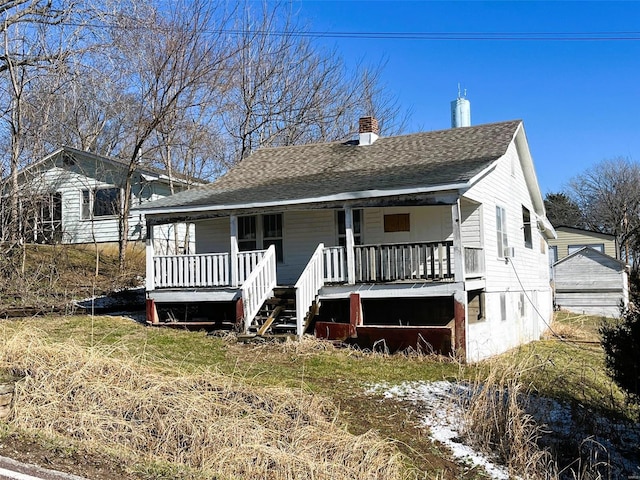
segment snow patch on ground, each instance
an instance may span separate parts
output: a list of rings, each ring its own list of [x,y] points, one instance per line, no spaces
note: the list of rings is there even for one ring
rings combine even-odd
[[[575,449],[575,456],[579,450],[583,457],[582,464],[588,461],[603,472],[604,478],[629,478],[636,475],[640,477],[640,424],[611,419],[553,399],[532,395],[524,399],[526,410],[540,426],[544,426],[548,433],[541,438],[541,444],[555,451],[565,451]],[[497,480],[507,480],[509,476],[506,467],[497,463],[495,459],[462,442],[460,434],[463,426],[462,403],[471,395],[470,388],[464,384],[445,381],[432,382],[404,382],[398,385],[379,384],[369,387],[368,394],[382,395],[386,399],[411,402],[421,414],[420,422],[430,430],[431,437],[449,448],[454,457],[465,463],[484,468],[491,478]],[[573,478],[567,469],[565,477]],[[575,461],[576,456],[564,460]]]
[[[472,447],[461,442],[460,437],[460,428],[463,424],[462,411],[458,406],[457,398],[468,396],[470,391],[466,385],[443,381],[437,382],[404,382],[399,385],[378,384],[369,388],[368,393],[373,394],[382,394],[383,398],[408,401],[421,408],[423,412],[421,423],[430,429],[430,434],[432,438],[449,448],[453,456],[459,460],[472,466],[483,468],[492,479],[499,480],[508,480],[509,476],[506,467],[497,464],[487,455],[478,451]]]

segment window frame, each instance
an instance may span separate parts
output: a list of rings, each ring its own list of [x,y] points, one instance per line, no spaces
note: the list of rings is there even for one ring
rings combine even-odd
[[[266,249],[273,244],[276,250],[276,259],[278,263],[284,263],[284,218],[283,213],[272,213],[274,214],[251,215],[238,216],[238,223],[237,242],[239,251],[253,251],[262,249]],[[272,232],[267,232],[269,217],[277,218],[276,223],[276,232],[280,235],[271,235]]]
[[[118,187],[110,187],[99,187],[91,189],[82,189],[80,199],[80,217],[82,221],[109,219],[116,218],[121,214],[122,208],[122,189]],[[116,193],[115,197],[112,202],[107,202],[97,199],[98,193],[107,191],[112,191]],[[108,213],[96,214],[96,207],[103,207],[110,204],[114,206],[108,209]]]
[[[363,234],[362,236],[364,214],[362,209],[352,209],[353,227],[354,245],[363,245]],[[336,213],[337,245],[339,246],[346,247],[346,215],[345,210],[337,210]]]
[[[486,321],[486,304],[485,291],[471,291],[469,292],[468,309],[470,314],[473,309],[477,309],[478,313],[477,315],[473,315],[469,314],[468,318],[469,324],[481,323]]]
[[[526,248],[533,249],[533,234],[531,222],[531,213],[529,209],[523,205],[522,208],[523,232],[524,234],[524,244]]]
[[[239,251],[252,251],[257,250],[257,215],[249,215],[247,216],[238,216],[238,231],[237,242]]]
[[[504,258],[505,249],[509,247],[508,241],[507,228],[506,210],[503,206],[496,205],[496,230],[497,252],[499,258]]]
[[[284,262],[284,238],[283,217],[283,213],[275,213],[271,214],[262,214],[262,242],[264,250],[271,245],[274,245],[276,250],[276,258],[277,262],[282,263]],[[267,225],[270,221],[269,217],[274,217],[276,226],[275,231],[276,235],[267,235],[272,233],[271,231],[267,232]]]
[[[589,247],[601,253],[605,253],[605,243],[586,243],[584,244],[571,244],[567,246],[567,256],[575,253],[585,247]]]

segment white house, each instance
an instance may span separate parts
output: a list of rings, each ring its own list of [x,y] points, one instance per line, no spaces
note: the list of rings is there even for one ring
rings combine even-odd
[[[378,137],[376,120],[369,117],[361,119],[359,140],[262,149],[247,158],[214,183],[147,204],[139,209],[150,225],[187,221],[196,224],[196,255],[157,255],[151,237],[147,243],[147,312],[150,323],[234,323],[246,333],[268,334],[292,329],[299,337],[305,333],[353,342],[370,347],[386,344],[389,348],[420,347],[455,353],[472,362],[539,338],[552,316],[552,298],[549,279],[547,240],[555,233],[546,216],[522,121],[512,121],[392,137]],[[275,304],[281,287],[288,287],[292,298],[262,315],[263,307]]]
[[[39,243],[92,243],[117,242],[119,238],[118,220],[128,165],[118,160],[64,146],[19,172],[18,179],[20,187],[19,216],[22,231],[28,241]],[[161,172],[147,168],[137,168],[133,176],[131,192],[132,206],[138,206],[171,195],[169,177]],[[175,251],[176,229],[178,234],[179,250],[188,250],[188,244],[193,241],[193,227],[191,239],[186,235],[187,229],[185,225],[170,224],[162,227],[155,234],[158,251]],[[144,240],[146,236],[146,224],[140,212],[129,216],[129,230],[128,235],[130,240]],[[174,190],[181,191],[186,189],[188,182],[182,175],[173,178]],[[2,219],[8,219],[10,206],[7,201],[2,201]],[[9,179],[4,179],[3,190],[6,196]]]

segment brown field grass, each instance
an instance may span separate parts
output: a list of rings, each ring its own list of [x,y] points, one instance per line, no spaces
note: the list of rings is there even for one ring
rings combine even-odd
[[[6,321],[0,324],[0,370],[25,377],[18,384],[18,407],[8,428],[57,445],[74,445],[70,449],[88,449],[92,459],[106,454],[117,464],[127,465],[129,477],[143,478],[301,478],[433,478],[451,480],[483,478],[481,474],[457,465],[430,439],[412,407],[364,393],[371,384],[450,379],[477,383],[478,399],[465,407],[476,414],[475,436],[493,449],[503,448],[503,456],[515,472],[525,469],[531,479],[544,466],[545,456],[530,448],[538,432],[520,405],[509,401],[520,393],[538,393],[619,415],[626,415],[623,396],[603,372],[602,351],[597,345],[581,345],[565,340],[551,339],[532,343],[479,365],[463,365],[431,356],[374,354],[354,349],[337,349],[329,343],[310,338],[295,342],[242,345],[232,339],[208,337],[203,333],[149,328],[120,317],[67,316]],[[600,319],[560,316],[553,328],[566,322],[574,331],[573,338],[592,338]],[[513,390],[516,394],[492,405],[496,391]],[[484,394],[481,385],[489,385],[495,394]],[[492,431],[484,424],[493,423],[497,430]]]
[[[463,434],[483,450],[498,457],[507,468],[510,474],[522,478],[541,480],[557,478],[557,472],[551,454],[537,445],[543,430],[526,411],[524,400],[529,391],[523,378],[532,364],[526,360],[509,364],[493,361],[485,362],[485,373],[478,375],[475,380],[469,383],[470,387],[469,396],[458,399],[462,406],[465,427]]]
[[[357,435],[350,434],[336,422],[337,408],[326,398],[310,394],[300,389],[247,386],[213,370],[207,370],[197,374],[173,376],[162,374],[139,358],[121,359],[99,347],[87,349],[69,344],[52,344],[42,341],[41,335],[24,332],[3,339],[0,360],[6,372],[21,379],[17,384],[11,424],[20,429],[69,438],[96,452],[109,451],[129,464],[152,464],[161,461],[178,468],[172,474],[197,471],[202,478],[284,479],[303,478],[332,479],[377,478],[391,479],[403,477],[402,461],[396,448],[373,432]]]
[[[31,306],[40,306],[45,313],[48,306],[57,306],[68,304],[71,300],[104,294],[121,288],[138,286],[143,283],[145,256],[144,244],[138,242],[130,242],[127,252],[127,267],[124,272],[120,272],[118,262],[118,249],[116,244],[80,245],[46,245],[28,244],[23,247],[15,247],[0,258],[0,307]]]

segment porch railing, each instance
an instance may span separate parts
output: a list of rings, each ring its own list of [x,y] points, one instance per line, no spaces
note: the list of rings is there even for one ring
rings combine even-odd
[[[296,308],[297,330],[298,337],[302,336],[304,332],[304,320],[318,293],[324,284],[325,252],[324,246],[321,242],[318,246],[304,270],[295,285],[296,299]]]
[[[271,245],[262,258],[243,283],[240,289],[242,296],[244,311],[244,327],[246,333],[255,317],[266,300],[267,300],[277,283],[276,278],[276,256],[275,247]]]
[[[154,283],[156,288],[203,287],[213,287],[226,286],[230,284],[229,269],[229,253],[216,253],[210,254],[169,255],[153,256],[154,270]]]
[[[231,286],[230,269],[230,253],[206,253],[199,254],[161,255],[153,257],[154,267],[154,284],[156,288],[215,287]],[[266,249],[257,251],[238,252],[238,278],[240,284],[244,283],[250,274],[265,255]]]
[[[251,272],[255,269],[257,265],[264,257],[267,251],[268,250],[258,250],[254,251],[246,251],[238,252],[238,280],[240,284],[244,283]]]
[[[385,282],[405,280],[426,280],[453,281],[454,275],[453,241],[444,241],[442,242],[424,242],[374,245],[358,245],[354,246],[355,264],[355,282]]]
[[[330,283],[338,283],[347,281],[345,248],[340,246],[336,246],[332,247],[326,247],[323,252],[324,274],[324,281]]]

